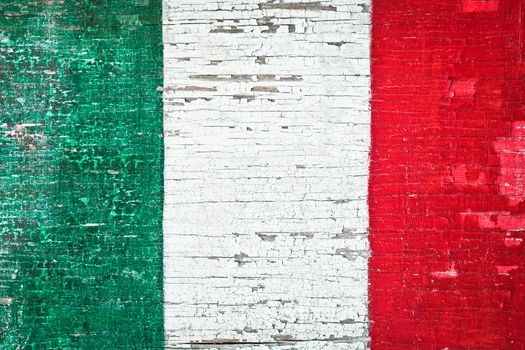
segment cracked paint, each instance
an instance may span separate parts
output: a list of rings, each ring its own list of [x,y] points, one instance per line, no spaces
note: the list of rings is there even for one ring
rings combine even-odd
[[[373,10],[372,51],[372,140],[369,201],[370,205],[370,241],[372,253],[369,268],[370,290],[371,347],[376,350],[445,349],[523,349],[525,345],[525,303],[523,266],[524,248],[522,241],[525,230],[524,143],[523,124],[525,120],[522,54],[522,0],[459,0],[439,2],[431,0],[405,0],[401,1],[375,0]]]
[[[155,87],[162,86],[161,2],[145,0],[67,0],[28,1],[3,0],[0,5],[0,195],[0,318],[2,322],[0,341],[2,349],[114,349],[161,348],[163,343],[162,271],[162,99]]]
[[[168,0],[164,7],[165,79],[164,96],[166,153],[164,231],[165,324],[168,348],[224,349],[366,349],[368,341],[367,294],[368,214],[366,203],[370,114],[369,107],[369,4],[365,1],[327,1],[285,2],[212,0],[197,3],[189,0]]]

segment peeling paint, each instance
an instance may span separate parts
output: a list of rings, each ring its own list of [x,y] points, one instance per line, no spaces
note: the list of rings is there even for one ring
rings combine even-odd
[[[156,0],[86,1],[82,0],[6,1],[0,3],[0,112],[0,209],[1,262],[0,289],[1,349],[104,349],[161,348],[163,343],[162,272],[162,99],[155,87],[162,86],[161,2]]]
[[[369,2],[358,0],[287,2],[213,0],[203,3],[187,0],[167,0],[164,7],[165,80],[164,95],[166,156],[164,226],[165,247],[164,258],[166,349],[181,349],[364,350],[368,348],[367,288],[368,236],[367,191],[370,120],[369,102],[370,26]],[[196,85],[203,89],[186,89]],[[193,57],[181,62],[181,57]]]

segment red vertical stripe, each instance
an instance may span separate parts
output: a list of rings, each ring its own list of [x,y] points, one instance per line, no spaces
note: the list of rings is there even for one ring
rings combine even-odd
[[[521,0],[375,0],[373,6],[372,51],[372,140],[370,194],[370,224],[372,256],[370,263],[370,307],[372,349],[525,349],[525,236],[525,95],[523,51],[525,3]]]

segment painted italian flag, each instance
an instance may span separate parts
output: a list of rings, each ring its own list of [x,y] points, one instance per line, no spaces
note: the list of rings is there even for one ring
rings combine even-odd
[[[0,349],[65,349],[356,350],[525,350],[525,61],[525,0],[56,0],[1,0],[0,13]]]

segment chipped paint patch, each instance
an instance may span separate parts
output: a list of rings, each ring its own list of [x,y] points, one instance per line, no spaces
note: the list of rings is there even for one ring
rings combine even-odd
[[[459,273],[458,272],[455,268],[455,264],[453,262],[450,267],[446,270],[444,271],[440,271],[432,272],[431,275],[436,278],[441,279],[447,279],[454,278],[458,277]]]
[[[511,272],[518,269],[519,267],[518,265],[504,266],[497,265],[499,266],[496,266],[496,269],[499,275],[509,275],[510,273]]]
[[[462,12],[466,13],[473,12],[494,12],[498,10],[500,4],[500,0],[461,0],[461,8]]]

